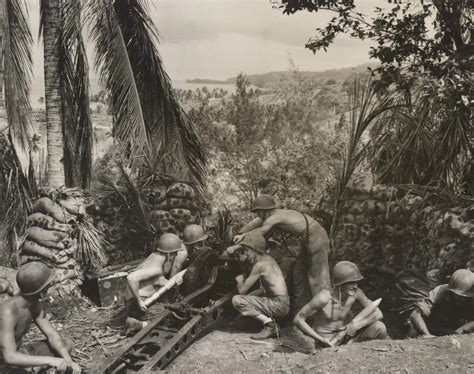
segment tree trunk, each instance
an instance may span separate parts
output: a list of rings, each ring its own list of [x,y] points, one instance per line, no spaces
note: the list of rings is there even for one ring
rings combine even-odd
[[[44,27],[43,31],[44,47],[44,69],[45,91],[46,114],[47,128],[47,178],[49,187],[59,187],[65,185],[65,178],[63,160],[64,148],[62,114],[62,105],[59,76],[59,55],[60,51],[59,44],[60,30],[59,28],[61,20],[60,15],[60,0],[46,0],[43,7]]]
[[[4,53],[3,48],[4,40],[4,17],[5,5],[4,0],[0,0],[0,109],[3,110],[4,108],[3,84],[4,80]]]

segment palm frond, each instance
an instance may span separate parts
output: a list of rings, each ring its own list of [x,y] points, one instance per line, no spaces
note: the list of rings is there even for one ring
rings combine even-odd
[[[134,76],[126,44],[121,31],[113,5],[111,0],[98,1],[88,0],[87,5],[87,17],[91,23],[91,38],[95,45],[96,52],[95,65],[100,71],[100,79],[110,94],[114,119],[114,135],[131,161],[132,166],[136,166],[137,158],[143,156],[144,150],[151,146],[140,101],[139,92]]]
[[[0,135],[0,221],[6,226],[5,247],[9,249],[2,254],[0,261],[2,264],[15,265],[19,254],[19,239],[18,235],[26,231],[27,216],[32,211],[32,199],[35,194],[35,189],[34,179],[31,172],[26,177],[22,172],[19,163],[12,145],[5,135]]]
[[[91,178],[93,131],[90,111],[88,65],[82,35],[81,12],[80,2],[73,0],[67,0],[62,3],[61,14],[62,18],[61,23],[60,65],[62,100],[63,98],[64,140],[64,159],[66,183],[69,186],[80,186],[87,189]]]
[[[31,121],[31,112],[30,95],[32,68],[32,60],[31,51],[33,42],[27,19],[27,10],[23,2],[11,0],[3,1],[5,19],[4,24],[4,57],[5,91],[5,104],[9,126],[9,135],[24,176],[28,176],[30,164],[29,143],[34,131]]]
[[[147,152],[150,159],[158,157],[162,164],[162,173],[177,174],[176,165],[185,165],[190,179],[198,190],[202,190],[205,183],[206,169],[206,157],[194,126],[180,105],[174,93],[169,77],[165,71],[157,48],[158,38],[158,32],[149,15],[148,2],[143,0],[115,0],[114,5],[115,12],[127,50],[138,91],[142,110],[147,132],[153,148]]]
[[[351,121],[349,138],[344,148],[340,153],[341,158],[341,162],[333,168],[334,211],[333,220],[331,227],[331,237],[334,237],[337,227],[342,196],[349,181],[356,170],[361,164],[367,154],[368,146],[368,138],[364,138],[371,127],[380,117],[389,112],[404,107],[404,105],[396,102],[392,94],[387,95],[380,99],[376,99],[376,93],[370,78],[365,83],[355,78],[350,97],[350,113]]]

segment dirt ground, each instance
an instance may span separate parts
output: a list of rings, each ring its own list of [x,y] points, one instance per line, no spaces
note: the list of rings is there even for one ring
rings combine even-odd
[[[369,373],[379,372],[390,373],[474,373],[474,335],[451,336],[428,339],[389,340],[360,343],[319,350],[309,355],[297,352],[291,352],[287,349],[278,345],[278,341],[272,342],[255,342],[250,339],[250,334],[241,332],[214,331],[191,346],[172,363],[166,370],[171,373],[182,372],[219,372],[223,373],[236,372],[249,373],[266,372],[356,373],[360,372]]]

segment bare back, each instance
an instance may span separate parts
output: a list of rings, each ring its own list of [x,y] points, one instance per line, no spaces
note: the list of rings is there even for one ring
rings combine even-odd
[[[279,266],[275,260],[271,256],[265,255],[261,255],[258,261],[254,265],[258,271],[264,287],[268,297],[280,296],[284,296],[288,295],[286,283],[282,272]]]
[[[38,302],[31,305],[21,296],[15,296],[0,303],[0,337],[3,337],[5,332],[8,330],[13,331],[16,347],[19,348],[21,344],[23,336],[29,331],[32,321],[40,314],[42,307],[40,303]],[[4,348],[3,343],[3,339],[0,339],[0,351]],[[9,318],[10,323],[3,317],[8,313],[11,318]]]

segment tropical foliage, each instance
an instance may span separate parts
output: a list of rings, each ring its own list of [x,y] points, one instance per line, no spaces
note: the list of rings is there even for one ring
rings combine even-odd
[[[472,124],[473,86],[473,72],[472,54],[474,46],[472,36],[473,21],[472,16],[474,8],[472,2],[463,0],[450,2],[438,1],[427,2],[417,1],[385,3],[376,8],[373,17],[359,13],[354,0],[324,1],[283,0],[281,6],[285,13],[291,14],[297,11],[328,11],[336,14],[326,25],[317,29],[318,34],[305,45],[314,52],[328,49],[338,34],[345,33],[355,38],[372,40],[374,44],[369,55],[381,63],[373,72],[377,79],[376,88],[380,96],[396,89],[399,102],[407,105],[407,109],[386,118],[384,131],[377,133],[373,140],[372,152],[374,170],[381,174],[381,181],[395,183],[419,183],[436,185],[446,188],[457,194],[472,194],[474,189],[472,184],[473,132]]]

